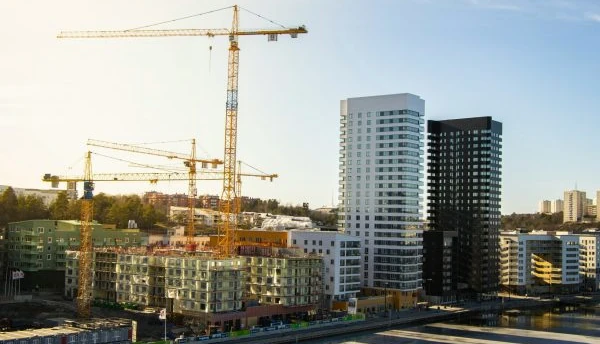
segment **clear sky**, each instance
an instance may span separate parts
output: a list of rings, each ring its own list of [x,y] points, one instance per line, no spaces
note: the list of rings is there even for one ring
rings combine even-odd
[[[261,36],[240,38],[239,131],[238,158],[264,171],[281,175],[274,183],[245,179],[242,194],[294,204],[309,202],[312,208],[330,204],[337,194],[339,139],[339,100],[350,97],[409,92],[426,100],[426,119],[490,116],[504,124],[502,213],[535,212],[538,200],[562,198],[562,191],[576,187],[590,194],[600,188],[598,148],[600,89],[600,2],[595,0],[504,0],[276,1],[238,1],[241,6],[287,26],[307,25],[309,33],[294,40],[284,36],[274,43]],[[96,30],[127,29],[229,6],[230,1],[159,1],[9,0],[0,2],[0,183],[21,187],[49,187],[40,181],[42,174],[80,174],[87,138],[119,142],[142,143],[197,138],[201,157],[223,157],[225,86],[227,70],[227,38],[194,37],[96,40],[56,40],[59,30]],[[138,193],[151,190],[186,193],[186,183],[165,183],[151,186],[145,183],[98,183],[97,192]],[[205,28],[230,26],[231,10],[155,27],[160,28]],[[134,172],[127,164],[96,155],[93,172]],[[95,153],[168,166],[174,162],[92,148]],[[274,25],[241,11],[241,28],[270,28]],[[200,182],[199,193],[220,193],[221,182]],[[188,142],[151,147],[189,152]]]

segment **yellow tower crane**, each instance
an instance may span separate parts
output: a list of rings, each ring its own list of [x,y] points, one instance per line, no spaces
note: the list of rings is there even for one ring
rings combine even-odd
[[[220,205],[220,210],[224,214],[224,218],[219,229],[220,239],[219,238],[220,256],[224,257],[233,255],[235,250],[233,221],[237,218],[235,202],[236,194],[236,170],[238,95],[239,49],[238,40],[240,36],[266,35],[269,41],[276,41],[279,34],[288,34],[293,38],[297,38],[298,34],[305,34],[308,30],[303,26],[293,28],[269,29],[239,30],[239,6],[233,5],[233,17],[231,29],[187,29],[153,30],[142,29],[156,24],[137,29],[114,31],[75,31],[61,32],[57,38],[109,38],[142,37],[198,36],[229,36],[228,73],[227,82],[224,158],[223,188]]]
[[[93,255],[92,232],[93,210],[93,198],[94,184],[92,178],[91,153],[87,152],[85,159],[84,176],[83,178],[84,186],[81,208],[80,239],[80,253],[78,277],[77,311],[80,318],[90,318],[90,309],[92,297],[92,271]]]

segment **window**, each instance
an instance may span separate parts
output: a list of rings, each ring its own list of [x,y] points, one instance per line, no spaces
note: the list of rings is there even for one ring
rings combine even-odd
[[[51,260],[51,254],[47,254],[47,260]]]
[[[38,233],[44,233],[44,227],[38,227]]]
[[[52,243],[52,237],[48,237],[47,240],[48,243]]]

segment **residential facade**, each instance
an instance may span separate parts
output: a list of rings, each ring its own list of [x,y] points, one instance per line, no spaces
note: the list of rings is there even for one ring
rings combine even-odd
[[[600,222],[600,189],[598,192],[597,190],[596,205],[596,221],[599,222]]]
[[[79,248],[81,225],[79,221],[65,220],[29,220],[9,223],[6,233],[6,241],[7,265],[12,268],[18,269],[25,272],[25,277],[22,281],[23,287],[28,289],[34,286],[53,288],[62,288],[64,281],[64,275],[67,250]],[[97,247],[107,246],[128,247],[142,246],[147,244],[147,235],[136,229],[114,229],[98,223],[92,223],[92,230],[93,245]]]
[[[586,211],[587,207],[587,200],[585,191],[574,190],[564,191],[563,216],[563,223],[570,222],[578,222],[582,221]]]
[[[596,230],[586,230],[584,233],[579,235],[579,243],[580,249],[579,264],[580,280],[582,285],[582,289],[586,291],[596,291],[600,290],[600,232]]]
[[[457,275],[453,272],[457,271],[458,255],[458,233],[454,231],[426,230],[423,234],[424,245],[423,278],[423,284],[428,300],[437,304],[452,302],[457,300]]]
[[[538,211],[538,213],[544,214],[548,214],[552,212],[551,203],[551,201],[547,200],[543,200],[539,202]]]
[[[564,205],[563,204],[563,200],[559,199],[555,199],[557,200],[552,201],[551,208],[551,212],[554,213],[562,212],[563,210]]]
[[[500,235],[501,261],[500,282],[504,290],[519,294],[564,293],[571,293],[579,291],[580,283],[579,269],[580,263],[580,239],[578,235],[565,232],[534,231],[527,233],[520,233],[516,231],[504,232]]]
[[[436,231],[449,231],[457,233],[457,254],[458,260],[452,273],[456,281],[458,293],[477,297],[495,293],[498,288],[498,266],[499,262],[498,239],[500,225],[502,124],[489,117],[478,117],[438,121],[428,121],[429,162],[428,167],[428,215],[429,229]],[[427,275],[442,274],[442,266],[431,265],[436,271],[428,271]],[[429,250],[428,254],[435,254]]]
[[[340,116],[340,134],[339,229],[360,239],[362,255],[361,277],[362,287],[381,291],[385,289],[396,290],[407,297],[399,303],[403,305],[413,305],[416,300],[416,291],[422,287],[422,238],[423,180],[424,100],[413,94],[397,94],[345,99],[341,101]]]
[[[359,238],[341,232],[321,231],[317,229],[311,230],[293,230],[289,231],[289,238],[288,242],[293,246],[301,248],[306,253],[312,253],[323,257],[324,270],[323,273],[323,304],[324,308],[330,308],[335,301],[346,301],[357,296],[360,291],[360,271],[361,265],[360,242]]]
[[[191,254],[182,250],[156,249],[150,252],[145,249],[96,248],[94,254],[93,275],[93,295],[95,299],[121,303],[133,303],[143,307],[166,307],[169,313],[179,313],[204,330],[215,328],[223,330],[246,328],[257,324],[260,317],[282,316],[300,312],[312,311],[319,305],[322,295],[322,258],[312,254],[305,254],[297,249],[254,246],[240,246],[240,256],[220,259],[212,256],[210,252]],[[65,296],[72,297],[77,296],[79,259],[79,251],[67,251],[67,270],[65,276]]]

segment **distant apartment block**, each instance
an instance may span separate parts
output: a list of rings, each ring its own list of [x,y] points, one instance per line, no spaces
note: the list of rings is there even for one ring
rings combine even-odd
[[[58,196],[59,192],[66,192],[69,197],[70,194],[73,199],[77,195],[72,195],[66,190],[48,190],[40,189],[24,188],[20,188],[12,187],[12,188],[17,196],[31,196],[40,197],[46,206],[48,206],[55,201]],[[5,185],[0,185],[0,194],[4,193],[4,191],[10,187]]]
[[[428,170],[428,211],[429,231],[456,232],[456,260],[449,266],[440,263],[440,250],[444,249],[443,243],[448,240],[442,235],[427,234],[427,238],[436,241],[430,244],[425,242],[424,247],[432,247],[424,253],[424,286],[428,295],[441,292],[440,296],[448,297],[449,292],[443,290],[443,286],[456,286],[453,294],[459,294],[463,297],[479,297],[485,294],[494,294],[498,288],[499,259],[498,238],[500,226],[502,123],[495,121],[490,117],[478,117],[436,121],[428,120],[428,153],[429,157]],[[448,283],[443,279],[455,279]]]
[[[212,209],[206,208],[194,208],[194,224],[202,226],[213,227],[217,225],[221,220],[222,215],[221,212]],[[170,206],[169,209],[169,217],[172,221],[179,222],[183,222],[187,223],[187,220],[189,209],[188,207]]]
[[[501,258],[501,284],[504,290],[510,289],[512,293],[525,294],[554,293],[571,293],[579,291],[580,283],[579,271],[580,259],[579,236],[566,232],[535,231],[527,233],[512,232],[502,232],[500,236]]]
[[[551,201],[547,200],[543,200],[539,202],[538,211],[539,213],[544,214],[548,214],[552,212],[551,207]]]
[[[413,94],[399,94],[341,99],[340,108],[340,127],[339,202],[338,227],[346,233],[354,236],[361,241],[362,260],[361,273],[362,287],[381,294],[386,290],[395,290],[401,297],[395,307],[414,305],[417,290],[422,288],[422,250],[423,172],[424,152],[423,148],[424,132],[424,100]]]
[[[582,191],[574,190],[569,191],[565,191],[564,194],[563,221],[563,223],[572,222],[578,222],[582,221],[587,209],[587,202],[586,193]]]
[[[586,208],[586,217],[596,219],[597,217],[597,205],[592,204],[590,205],[588,204]]]
[[[597,190],[596,205],[596,221],[599,222],[600,222],[600,189],[598,192]]]
[[[551,206],[551,212],[554,213],[562,212],[563,210],[563,200],[559,199],[555,199],[557,200],[553,200]]]

